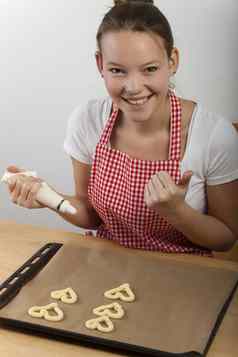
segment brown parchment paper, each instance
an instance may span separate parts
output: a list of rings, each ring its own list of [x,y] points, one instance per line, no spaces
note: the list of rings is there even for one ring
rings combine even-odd
[[[238,279],[238,273],[229,269],[217,268],[213,266],[204,267],[200,264],[178,261],[161,257],[151,252],[140,252],[120,247],[114,244],[99,239],[85,238],[76,243],[64,245],[37,276],[25,285],[17,296],[6,306],[0,310],[0,317],[12,319],[74,332],[78,333],[136,345],[168,352],[179,353],[190,351],[203,352],[219,312]],[[120,320],[113,319],[115,330],[110,333],[104,333],[87,329],[84,324],[89,319],[96,317],[92,312],[93,307],[114,302],[103,296],[105,291],[118,286],[124,283],[129,283],[136,296],[136,301],[129,303],[118,301],[125,311],[125,316]],[[50,291],[62,289],[72,287],[78,295],[78,302],[71,305],[58,301],[59,305],[66,315],[62,322],[51,322],[30,317],[27,312],[30,307],[36,305],[45,305],[55,301],[50,296]]]

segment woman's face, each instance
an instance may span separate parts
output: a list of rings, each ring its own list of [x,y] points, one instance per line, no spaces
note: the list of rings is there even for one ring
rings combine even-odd
[[[104,79],[107,90],[112,99],[114,104],[124,113],[125,117],[135,121],[144,121],[149,119],[154,116],[159,109],[160,103],[163,103],[168,93],[169,78],[176,71],[178,63],[178,54],[175,48],[169,61],[166,50],[162,39],[158,35],[145,32],[121,31],[119,32],[109,32],[103,35],[101,42],[101,52],[96,55],[98,67]]]

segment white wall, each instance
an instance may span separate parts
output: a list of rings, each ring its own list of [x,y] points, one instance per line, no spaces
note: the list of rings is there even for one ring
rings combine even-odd
[[[58,190],[69,194],[73,192],[73,185],[71,164],[62,147],[68,116],[77,104],[92,97],[102,96],[106,93],[94,62],[95,35],[102,16],[112,4],[112,0],[89,1],[75,0],[0,0],[0,119],[1,123],[0,138],[0,176],[9,164],[16,164],[23,168],[34,169]],[[238,47],[237,34],[238,4],[237,0],[206,0],[201,1],[175,0],[160,0],[155,2],[167,16],[173,28],[176,42],[181,54],[181,66],[176,78],[178,93],[186,97],[200,101],[210,109],[225,115],[230,120],[238,120],[238,70],[237,61]],[[0,219],[13,219],[18,222],[75,230],[78,230],[47,210],[29,210],[17,207],[10,202],[6,187],[0,185]]]

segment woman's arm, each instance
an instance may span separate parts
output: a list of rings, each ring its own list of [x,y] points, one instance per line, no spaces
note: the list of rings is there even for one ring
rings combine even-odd
[[[145,201],[148,207],[157,211],[168,220],[167,221],[180,231],[192,242],[196,244],[210,249],[216,251],[225,251],[230,249],[238,237],[238,180],[229,183],[206,187],[208,206],[208,214],[203,214],[189,206],[184,199],[192,173],[191,171],[185,172],[179,184],[177,186],[168,173],[162,171],[152,177],[146,186],[145,191]]]
[[[214,186],[207,186],[208,214],[202,214],[189,206],[186,202],[178,206],[176,213],[167,216],[168,221],[176,228],[180,231],[192,242],[215,251],[226,251],[230,249],[238,238],[238,179],[232,182]]]
[[[70,196],[62,195],[66,199],[70,201],[73,206],[77,209],[77,213],[75,215],[69,214],[65,214],[59,213],[59,215],[67,221],[73,224],[82,228],[91,229],[96,229],[100,225],[101,221],[100,217],[97,214],[94,209],[89,202],[88,197],[88,186],[90,177],[91,167],[90,165],[85,164],[78,161],[71,157],[72,161],[74,178],[75,188],[75,196]]]
[[[145,188],[145,199],[147,206],[158,211],[162,215],[176,228],[180,231],[192,242],[215,251],[224,251],[229,250],[238,238],[238,183],[237,174],[238,162],[237,158],[238,148],[237,134],[228,121],[220,120],[216,126],[210,138],[210,142],[207,146],[209,150],[206,155],[209,160],[209,164],[207,170],[207,180],[208,184],[205,187],[208,210],[208,214],[203,214],[189,206],[185,201],[185,197],[192,174],[191,170],[185,172],[177,186],[167,172],[160,172],[153,176]],[[230,178],[231,182],[227,183],[211,185],[211,183],[219,182],[223,177]]]

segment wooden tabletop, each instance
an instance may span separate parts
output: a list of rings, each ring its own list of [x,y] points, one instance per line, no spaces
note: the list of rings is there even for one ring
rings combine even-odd
[[[41,227],[36,227],[29,225],[21,225],[11,221],[2,221],[0,224],[0,284],[13,273],[40,248],[45,244],[51,242],[58,242],[63,243],[71,240],[75,242],[83,237],[80,234],[49,229]],[[112,353],[71,344],[52,340],[45,338],[21,333],[0,328],[0,356],[15,357],[41,356],[48,357],[56,356],[59,357],[72,357],[77,356],[92,357],[123,356],[117,353]],[[231,303],[207,356],[208,357],[237,357],[238,353],[238,291],[236,293]],[[238,263],[224,260],[204,258],[187,255],[163,255],[165,258],[186,261],[196,261],[204,265],[222,267],[238,271]]]

